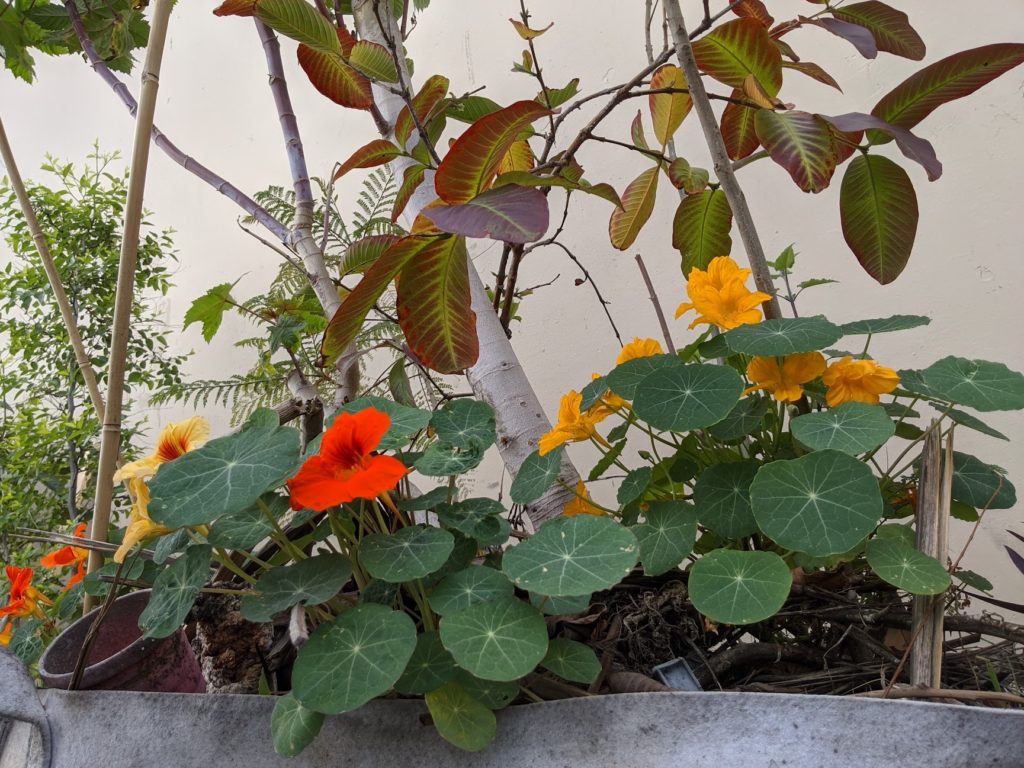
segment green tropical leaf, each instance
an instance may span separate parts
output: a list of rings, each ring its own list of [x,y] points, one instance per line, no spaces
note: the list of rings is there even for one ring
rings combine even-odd
[[[421,125],[425,123],[428,117],[447,94],[449,86],[449,79],[440,75],[434,75],[427,79],[413,98],[412,103],[417,118]],[[402,109],[395,121],[394,134],[399,144],[405,147],[415,127],[415,122],[407,104]]]
[[[562,448],[560,447],[542,456],[536,451],[527,456],[521,465],[510,487],[510,498],[514,504],[529,504],[540,498],[554,483],[560,474],[561,468]]]
[[[666,167],[666,172],[673,186],[678,189],[682,189],[689,195],[699,194],[707,188],[709,181],[709,173],[705,168],[693,167],[683,158],[676,158]]]
[[[1016,504],[1015,487],[1007,478],[993,467],[970,455],[954,451],[953,458],[952,499],[980,509],[1010,509]]]
[[[518,587],[550,596],[578,596],[610,588],[631,571],[638,558],[638,544],[632,532],[611,518],[587,515],[549,520],[530,538],[505,552],[502,562],[503,571]]]
[[[394,533],[367,535],[361,541],[359,547],[359,560],[369,574],[377,579],[389,582],[405,582],[424,577],[442,567],[454,548],[454,538],[450,532],[439,528],[419,525],[403,528]]]
[[[763,25],[753,18],[740,18],[721,24],[693,44],[694,55],[701,70],[717,80],[734,88],[741,89],[747,76],[751,74],[770,96],[777,96],[782,84],[782,60],[779,50]]]
[[[160,572],[153,584],[152,592],[148,604],[139,617],[138,624],[145,638],[164,638],[175,632],[184,622],[196,598],[210,575],[209,565],[212,551],[210,546],[192,546],[185,550],[185,555]]]
[[[882,515],[883,505],[878,482],[867,465],[853,457],[835,450],[823,450],[792,460],[778,460],[765,465],[759,470],[750,487],[750,493],[753,512],[761,531],[782,547],[818,557],[848,552],[875,529]]]
[[[332,177],[332,182],[337,181],[350,171],[354,169],[376,167],[387,163],[404,153],[401,149],[391,142],[383,139],[375,139],[357,150],[344,162],[340,164]],[[398,238],[393,238],[387,245],[392,245]]]
[[[766,356],[783,356],[820,350],[834,344],[843,335],[841,329],[821,316],[808,317],[769,319],[757,324],[742,325],[724,334],[725,342],[732,351],[749,355]]]
[[[334,622],[321,625],[299,652],[294,665],[292,676],[293,695],[306,707],[328,714],[337,714],[354,710],[390,689],[400,677],[416,647],[416,628],[410,616],[381,605],[369,603],[345,611]]]
[[[758,526],[753,514],[750,497],[750,486],[761,465],[753,460],[728,463],[714,464],[700,474],[694,487],[693,498],[699,522],[717,535],[727,539],[742,538],[758,531]]]
[[[640,558],[645,574],[649,576],[658,576],[679,565],[693,548],[697,533],[697,516],[693,506],[681,501],[661,501],[650,503],[644,515],[645,521],[631,528],[638,541]]]
[[[320,51],[339,55],[343,52],[336,30],[330,22],[312,6],[304,0],[260,0],[255,8],[256,14],[264,23],[283,35]]]
[[[644,171],[626,187],[621,196],[622,207],[613,210],[609,223],[609,235],[612,246],[619,250],[625,250],[631,246],[653,212],[659,178],[659,167],[655,166]]]
[[[737,403],[744,388],[743,381],[735,371],[728,367],[706,364],[689,364],[655,371],[642,380],[636,388],[634,403],[634,414],[655,428],[680,432],[711,426],[726,417]]]
[[[286,610],[295,604],[317,605],[325,602],[336,595],[350,578],[352,573],[351,563],[343,554],[325,553],[286,566],[273,568],[262,575],[253,587],[257,594],[243,596],[240,602],[240,611],[247,620],[254,622],[269,622],[276,613]]]
[[[720,190],[706,190],[697,194],[690,194],[680,201],[673,219],[672,244],[681,254],[683,275],[687,276],[694,267],[705,270],[712,259],[730,253],[733,247],[730,233],[732,225],[732,212],[724,193]]]
[[[855,455],[877,448],[895,434],[895,424],[881,406],[855,402],[849,402],[828,410],[799,416],[791,422],[792,435],[811,450],[834,449],[851,455]]]
[[[785,168],[799,188],[806,192],[819,192],[828,187],[836,167],[837,158],[834,152],[832,134],[828,125],[818,116],[802,111],[775,112],[767,109],[758,109],[755,114],[754,123],[758,139],[776,163]]]
[[[474,604],[462,611],[444,616],[440,623],[440,638],[460,667],[485,680],[508,681],[516,680],[532,671],[546,655],[548,644],[547,628],[542,615],[528,604],[513,598],[505,598],[497,601]]]
[[[444,739],[460,749],[470,752],[476,752],[482,750],[494,740],[496,733],[496,719],[494,713],[457,683],[448,683],[443,686],[426,694],[425,698],[427,707],[437,731]]]
[[[866,0],[865,2],[851,3],[831,10],[835,18],[867,28],[871,33],[879,51],[883,51],[914,60],[920,60],[924,58],[926,51],[925,43],[910,24],[907,14],[876,0]]]
[[[937,397],[970,407],[983,412],[1024,409],[1024,376],[1001,363],[950,356],[935,362],[920,373],[929,392]]]
[[[754,153],[760,145],[756,132],[754,122],[756,110],[744,105],[730,102],[725,107],[722,114],[720,129],[729,156],[733,161],[742,159]],[[734,99],[744,99],[744,94],[742,88],[736,88],[730,96]]]
[[[183,330],[193,323],[197,322],[201,323],[203,337],[206,342],[210,342],[217,332],[222,322],[224,313],[237,304],[229,293],[236,283],[224,283],[210,289],[207,293],[193,301],[184,318]]]
[[[561,637],[550,640],[547,654],[540,665],[568,681],[586,684],[594,682],[600,673],[602,668],[601,664],[593,650],[585,644]]]
[[[790,568],[780,556],[772,552],[717,549],[698,559],[691,569],[688,584],[689,594],[696,609],[713,621],[734,625],[750,624],[769,618],[782,607],[789,595],[792,584]]]
[[[435,631],[427,631],[418,635],[416,647],[401,678],[395,684],[395,688],[398,692],[408,695],[426,694],[447,683],[455,677],[456,667],[454,659],[441,642],[439,633]]]
[[[368,41],[362,40],[355,43],[348,57],[348,63],[355,69],[364,75],[374,80],[387,83],[393,83],[399,80],[398,72],[391,54],[385,46]]]
[[[673,136],[692,107],[692,101],[688,92],[678,93],[653,93],[648,96],[655,136],[663,148]],[[687,90],[685,75],[679,68],[671,64],[665,64],[654,72],[651,78],[650,90],[671,89]]]
[[[322,713],[304,707],[292,694],[288,694],[278,698],[274,707],[271,720],[271,730],[275,752],[282,757],[294,757],[303,751],[316,737],[321,729],[324,717]]]
[[[448,576],[435,587],[428,597],[429,606],[440,616],[459,612],[477,603],[486,602],[494,602],[513,596],[513,585],[503,573],[492,568],[480,566],[472,566]]]
[[[941,594],[949,588],[951,582],[949,573],[937,560],[898,540],[887,538],[877,538],[868,542],[866,551],[868,564],[877,575],[885,581],[912,594],[927,595]]]
[[[918,220],[918,204],[912,182],[904,169],[886,157],[872,154],[859,156],[852,161],[845,172],[840,193],[840,214],[844,238],[863,268],[882,285],[887,284],[896,279],[906,266],[914,243]]]

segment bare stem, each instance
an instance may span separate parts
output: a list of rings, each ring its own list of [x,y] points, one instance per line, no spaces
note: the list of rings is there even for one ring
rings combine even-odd
[[[676,348],[670,334],[669,326],[658,298],[652,281],[641,255],[637,254],[635,258],[641,273],[643,280],[649,291],[649,297],[653,305],[667,345],[668,353],[675,354]]]

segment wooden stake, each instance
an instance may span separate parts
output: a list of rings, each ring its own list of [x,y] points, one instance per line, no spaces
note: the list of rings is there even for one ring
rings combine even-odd
[[[120,254],[107,382],[107,400],[103,423],[94,510],[90,534],[91,538],[105,541],[108,534],[113,491],[113,475],[120,449],[122,411],[127,348],[134,297],[134,287],[145,184],[161,66],[172,0],[156,0],[154,9],[146,58],[142,73],[142,80],[123,226],[123,238]],[[102,566],[102,554],[91,552],[87,571],[92,572]],[[85,611],[91,609],[91,599],[85,596]]]

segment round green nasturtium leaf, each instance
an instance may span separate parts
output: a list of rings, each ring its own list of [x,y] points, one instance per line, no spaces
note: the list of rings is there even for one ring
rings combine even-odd
[[[321,729],[324,717],[323,713],[306,708],[290,693],[277,699],[272,713],[271,730],[275,753],[283,757],[294,757],[303,751],[316,737]]]
[[[863,320],[849,322],[840,326],[844,336],[865,335],[899,331],[906,330],[930,324],[931,319],[925,316],[909,315],[894,315],[889,317]]]
[[[433,414],[429,411],[402,405],[387,398],[375,396],[364,396],[343,405],[338,412],[330,417],[325,426],[329,426],[340,413],[355,413],[370,407],[387,414],[391,421],[389,428],[376,450],[385,451],[400,448],[408,444],[409,438],[427,427],[431,420]],[[314,445],[311,440],[311,446],[307,448],[307,455],[319,449],[319,436]]]
[[[638,540],[640,559],[646,575],[651,576],[660,575],[677,566],[691,551],[696,540],[697,530],[697,515],[692,505],[682,501],[661,501],[649,503],[648,510],[644,514],[645,522],[635,525],[631,529]]]
[[[1015,410],[1024,409],[1024,376],[1000,363],[949,356],[934,363],[919,373],[926,387],[934,396],[983,411]]]
[[[259,506],[253,505],[243,510],[222,516],[216,520],[209,530],[208,540],[211,545],[231,550],[236,549],[251,549],[271,535],[273,527]],[[276,519],[280,519],[289,509],[289,502],[287,498],[274,494],[266,494],[262,499]]]
[[[635,395],[636,388],[642,380],[652,373],[656,371],[672,368],[682,367],[683,363],[676,355],[666,354],[633,359],[620,364],[607,375],[604,380],[608,388],[621,397],[627,400],[632,400]]]
[[[877,480],[867,465],[849,455],[833,450],[823,450],[792,460],[775,461],[761,467],[749,488],[754,516],[762,532],[782,547],[815,556],[822,556],[847,552],[874,530],[882,516],[883,504]]]
[[[953,575],[964,584],[978,590],[986,592],[991,592],[994,588],[993,583],[983,576],[973,571],[965,569],[958,569]]]
[[[561,461],[563,448],[559,447],[542,456],[536,450],[525,458],[510,488],[509,494],[513,503],[527,505],[539,499],[554,483],[558,477],[561,470]]]
[[[790,423],[793,437],[812,450],[834,449],[853,456],[880,446],[895,434],[895,424],[881,406],[855,402],[850,402],[827,410],[798,416]]]
[[[496,442],[496,420],[493,408],[484,402],[470,399],[460,398],[446,403],[434,413],[431,423],[440,441],[444,442],[461,449],[479,448],[485,450]]]
[[[294,474],[299,465],[299,435],[295,429],[280,427],[248,426],[239,433],[212,440],[201,447],[163,465],[149,484],[152,498],[148,511],[152,519],[170,528],[208,524],[222,515],[238,512],[254,504],[262,494],[277,487]]]
[[[991,466],[970,455],[954,451],[953,458],[952,499],[980,509],[1010,509],[1016,504],[1016,494],[1014,485],[1003,475]]]
[[[433,611],[442,616],[464,610],[474,604],[482,602],[491,602],[504,598],[512,598],[514,589],[511,583],[503,573],[492,568],[481,566],[471,566],[448,576],[435,587],[428,597],[429,604]]]
[[[520,687],[517,681],[493,681],[481,679],[462,669],[457,669],[454,682],[458,684],[474,698],[489,709],[498,710],[505,708],[515,700],[520,694]]]
[[[903,545],[910,547],[915,547],[915,542],[916,538],[914,530],[907,525],[892,523],[880,525],[876,531],[873,538],[893,540]]]
[[[719,623],[737,625],[754,623],[771,617],[782,607],[789,595],[792,583],[791,571],[783,559],[773,552],[717,549],[702,557],[692,566],[688,582],[689,594],[694,605],[700,613]]]
[[[253,587],[257,594],[242,596],[240,603],[240,611],[247,620],[255,622],[271,621],[273,615],[299,603],[315,605],[325,602],[338,593],[351,576],[352,568],[349,559],[342,554],[326,553],[283,567],[276,567],[263,574]]]
[[[373,578],[391,582],[404,582],[424,577],[443,566],[454,548],[454,538],[449,531],[429,526],[420,525],[403,528],[391,534],[372,534],[363,538],[359,546],[359,560]]]
[[[629,472],[622,482],[617,492],[617,501],[619,505],[624,506],[640,498],[650,483],[653,473],[651,466],[644,466]]]
[[[489,498],[473,498],[449,504],[445,502],[437,505],[435,510],[442,525],[449,529],[455,530],[477,541],[481,547],[503,544],[509,536],[510,526],[504,516],[506,511],[501,503]]]
[[[453,531],[454,545],[452,552],[443,566],[423,579],[423,584],[426,589],[430,590],[451,574],[469,567],[477,556],[479,549],[476,541],[456,531]]]
[[[444,442],[433,442],[414,463],[414,468],[423,475],[435,477],[442,477],[462,474],[474,468],[480,464],[484,456],[484,450],[479,444],[473,444],[464,449]]]
[[[514,598],[505,598],[492,602],[475,604],[460,612],[444,616],[440,623],[440,636],[444,645],[451,653],[460,667],[483,679],[502,681],[516,680],[532,671],[546,655],[548,644],[547,627],[542,615],[535,608]]]
[[[582,643],[563,638],[554,638],[549,643],[548,651],[540,665],[559,676],[572,682],[588,684],[593,682],[601,672],[601,664],[593,650],[588,646]]]
[[[372,603],[386,606],[393,607],[400,588],[400,584],[380,580],[371,578],[360,592],[359,599],[360,604]]]
[[[580,392],[581,396],[580,411],[584,412],[597,403],[609,390],[608,384],[603,376],[593,380],[585,386]]]
[[[657,429],[682,432],[710,426],[724,419],[736,405],[744,388],[742,379],[733,369],[718,365],[704,364],[691,364],[657,370],[643,379],[635,388],[634,413],[641,419]]]
[[[947,409],[936,404],[932,404],[936,409],[943,411],[950,420],[960,425],[998,439],[1009,441],[1009,437],[985,423],[985,422],[969,413],[957,409],[951,408]]]
[[[757,532],[758,526],[753,514],[750,498],[750,486],[761,465],[753,460],[740,462],[716,464],[705,470],[698,478],[694,487],[693,498],[698,521],[713,532],[726,539],[740,538]]]
[[[427,707],[437,731],[444,739],[460,749],[470,752],[476,752],[482,750],[494,740],[496,733],[496,719],[494,713],[472,696],[466,690],[456,683],[448,683],[443,686],[426,694],[425,698]]]
[[[568,597],[552,597],[531,592],[529,594],[531,604],[538,608],[546,615],[554,616],[573,615],[586,611],[590,604],[591,594]]]
[[[408,695],[424,694],[436,689],[448,682],[455,676],[456,666],[453,657],[442,645],[438,631],[427,631],[418,636],[415,649],[404,672],[394,686],[398,692]]]
[[[782,356],[821,350],[835,343],[843,334],[842,329],[820,316],[814,317],[769,319],[760,323],[743,325],[724,334],[726,344],[735,352],[757,356]]]
[[[390,689],[401,676],[416,647],[416,626],[408,615],[378,604],[365,604],[343,612],[333,623],[325,624],[315,631],[297,655],[292,675],[293,695],[305,706],[327,714],[337,714],[353,710]]]
[[[209,565],[212,551],[211,546],[195,545],[186,549],[184,555],[160,572],[154,581],[149,602],[139,617],[138,624],[145,638],[162,638],[170,635],[182,625],[197,596],[210,575]]]
[[[638,558],[638,543],[633,533],[612,518],[592,515],[580,515],[547,521],[533,536],[505,552],[502,565],[503,571],[520,588],[551,596],[572,596],[588,594],[614,586],[631,571]]]
[[[757,396],[749,396],[741,399],[726,416],[723,420],[711,426],[708,430],[712,436],[721,441],[729,441],[740,440],[750,434],[759,427],[764,416],[769,411],[770,403],[768,398]]]
[[[192,540],[187,529],[180,529],[167,535],[159,537],[153,545],[153,562],[157,565],[162,565],[173,555],[183,551],[192,544]]]
[[[937,560],[894,538],[875,538],[868,543],[866,552],[868,564],[881,579],[912,594],[933,595],[946,591],[951,583],[950,575]]]

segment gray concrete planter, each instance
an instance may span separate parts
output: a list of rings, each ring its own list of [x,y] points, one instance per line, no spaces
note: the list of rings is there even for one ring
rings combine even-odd
[[[668,693],[615,695],[510,708],[498,714],[498,740],[482,753],[468,754],[451,747],[424,721],[425,707],[419,701],[375,701],[356,712],[328,718],[318,739],[300,756],[288,761],[273,754],[268,724],[274,701],[268,697],[49,690],[22,702],[22,719],[33,719],[51,734],[52,768],[146,768],[156,766],[264,768],[346,766],[374,768],[668,768],[788,766],[792,768],[924,766],[931,768],[1024,767],[1024,713],[954,705],[839,697],[730,693]],[[28,724],[10,729],[0,768],[46,767],[45,740]]]

